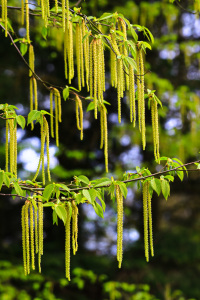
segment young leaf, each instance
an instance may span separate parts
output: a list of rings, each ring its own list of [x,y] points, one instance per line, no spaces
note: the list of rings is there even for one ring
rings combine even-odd
[[[111,180],[108,178],[102,178],[98,180],[97,179],[97,183],[93,186],[95,187],[99,187],[104,186],[111,184]]]
[[[44,199],[48,201],[50,198],[54,190],[55,186],[54,184],[50,184],[46,186],[43,193],[43,197],[46,198]]]
[[[162,180],[161,183],[162,192],[165,199],[167,200],[170,193],[170,186],[168,181],[164,180]]]
[[[26,53],[28,49],[28,45],[25,43],[20,43],[20,50],[23,57]]]
[[[83,196],[87,199],[85,200],[89,200],[87,201],[92,204],[92,200],[90,194],[88,190],[83,190],[82,192]]]
[[[59,187],[60,187],[68,192],[71,190],[64,184],[60,183],[55,185]]]
[[[31,111],[28,115],[28,120],[27,124],[29,124],[35,120],[37,121],[39,118],[41,114],[40,111],[35,110]]]
[[[66,209],[61,205],[55,205],[55,211],[58,216],[63,222],[65,225],[67,217]]]
[[[79,181],[84,183],[88,185],[89,184],[89,180],[86,176],[82,175],[81,175],[77,177]]]
[[[153,178],[150,182],[151,186],[153,189],[158,195],[159,197],[161,190],[161,181],[159,179],[155,178]]]
[[[184,177],[184,172],[183,171],[179,171],[177,170],[176,172],[181,181],[183,181]]]
[[[53,209],[52,218],[53,216],[53,224],[54,224],[58,225],[58,221],[57,212],[56,214],[55,209]]]
[[[19,115],[17,117],[16,115],[16,120],[19,125],[20,125],[22,129],[24,129],[26,122],[25,118],[23,116]]]
[[[120,182],[119,185],[121,191],[123,196],[124,196],[125,200],[126,199],[128,190],[127,189],[126,184],[122,182]]]
[[[100,204],[95,201],[93,204],[93,207],[96,213],[99,217],[104,218],[103,211],[102,207],[99,205]]]
[[[0,190],[1,190],[4,179],[4,172],[2,171],[0,171]]]
[[[19,183],[17,182],[13,182],[13,184],[16,194],[20,196],[24,196],[24,192],[19,185]]]
[[[6,173],[3,173],[3,180],[6,186],[9,187],[10,185],[10,180]]]
[[[63,91],[63,97],[65,101],[66,101],[66,100],[69,96],[69,88],[67,85],[66,87]]]

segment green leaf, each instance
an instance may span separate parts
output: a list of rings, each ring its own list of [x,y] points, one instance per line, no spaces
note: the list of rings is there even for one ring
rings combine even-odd
[[[150,182],[151,186],[153,189],[158,195],[159,197],[161,190],[161,181],[159,179],[155,178],[153,178]]]
[[[184,171],[179,171],[177,170],[176,172],[181,181],[183,181],[184,177]]]
[[[25,43],[20,43],[20,51],[23,57],[25,55],[28,49],[28,45]]]
[[[162,180],[161,183],[162,192],[165,199],[167,200],[169,195],[170,195],[170,186],[168,181],[164,180]]]
[[[25,118],[23,116],[19,115],[17,117],[16,115],[16,120],[19,125],[20,125],[22,129],[24,129],[26,122]]]
[[[58,221],[57,212],[56,214],[55,209],[53,209],[52,218],[53,216],[53,224],[54,224],[58,225]]]
[[[87,107],[87,112],[91,110],[94,110],[94,102],[90,102],[88,106]]]
[[[4,179],[4,172],[2,171],[0,171],[0,190],[1,190]]]
[[[4,179],[3,180],[5,184],[9,189],[10,185],[10,180],[6,173],[4,173],[3,176]]]
[[[136,42],[138,41],[138,36],[135,31],[133,27],[131,25],[131,33],[133,37]]]
[[[69,96],[69,88],[67,85],[66,87],[63,91],[63,97],[65,101],[66,101],[66,100]]]
[[[119,185],[121,191],[123,196],[124,196],[125,200],[126,199],[128,190],[127,189],[126,184],[122,182],[120,182]]]
[[[65,184],[59,183],[60,184],[56,184],[56,186],[60,187],[68,192],[70,192],[70,190]]]
[[[55,185],[54,184],[50,184],[46,186],[43,193],[43,197],[46,198],[44,199],[48,201],[50,199],[55,187]]]
[[[100,204],[95,201],[93,204],[93,207],[96,213],[99,217],[104,218],[103,211],[102,207],[99,205]]]
[[[124,58],[137,72],[137,65],[134,59],[130,57],[124,57]]]
[[[43,207],[50,207],[55,206],[55,203],[51,202],[47,202],[49,203],[45,203],[44,202]]]
[[[17,182],[13,182],[13,185],[17,195],[22,196],[24,196],[24,192],[19,185],[19,183]]]
[[[46,40],[47,34],[47,28],[44,26],[43,25],[41,32],[42,35],[45,40]]]
[[[98,187],[105,186],[111,184],[111,180],[108,178],[102,178],[98,180],[97,180],[95,185],[94,186],[94,187]]]
[[[89,180],[86,176],[82,175],[81,175],[77,177],[79,181],[84,183],[88,185],[89,184]]]
[[[89,203],[93,204],[94,200],[95,202],[96,195],[96,191],[93,189],[89,189],[91,190],[83,190],[82,193],[85,198],[89,201]]]
[[[67,215],[66,209],[61,205],[55,205],[55,211],[58,216],[63,222],[64,224],[66,223]]]
[[[39,119],[41,114],[40,111],[34,110],[32,111],[28,114],[28,120],[27,124],[29,124],[35,120],[38,121],[38,119]]]
[[[170,175],[165,175],[164,178],[167,179],[169,180],[167,181],[172,181],[173,183],[174,179],[174,176]]]

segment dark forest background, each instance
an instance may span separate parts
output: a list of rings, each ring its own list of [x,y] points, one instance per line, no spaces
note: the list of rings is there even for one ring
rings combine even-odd
[[[81,205],[79,219],[79,252],[71,260],[72,281],[68,283],[64,276],[64,226],[60,221],[58,226],[52,225],[52,213],[50,208],[45,208],[44,221],[44,256],[42,260],[42,275],[34,273],[27,277],[23,276],[21,237],[21,211],[22,201],[6,197],[0,198],[0,299],[6,300],[15,299],[34,300],[47,299],[133,299],[137,300],[160,299],[169,300],[200,299],[200,230],[200,176],[198,172],[189,172],[182,183],[178,178],[171,185],[171,195],[166,203],[163,197],[153,196],[153,223],[155,254],[148,264],[144,258],[143,236],[142,195],[136,186],[130,186],[125,204],[124,227],[124,254],[122,268],[118,269],[116,258],[116,209],[108,197],[105,216],[103,220],[96,216],[88,205]],[[199,105],[200,23],[199,14],[194,14],[195,7],[193,1],[183,1],[171,3],[167,1],[124,1],[92,0],[80,2],[83,13],[99,17],[105,12],[118,12],[123,14],[130,22],[148,27],[156,39],[151,51],[147,51],[145,66],[145,86],[154,90],[164,105],[160,110],[160,144],[162,156],[176,157],[185,163],[199,158],[200,141],[199,136]],[[83,174],[92,179],[104,176],[104,160],[103,153],[99,148],[100,133],[99,124],[86,109],[88,103],[84,103],[84,140],[80,141],[76,123],[74,101],[67,100],[63,105],[63,121],[60,127],[60,150],[56,148],[53,140],[51,141],[52,175],[54,181],[69,182],[76,176]],[[147,120],[148,145],[146,151],[142,151],[138,129],[133,129],[129,122],[129,112],[125,96],[122,102],[122,124],[117,123],[117,91],[110,86],[109,61],[109,51],[106,51],[106,87],[105,100],[111,103],[108,122],[109,130],[109,172],[108,177],[113,176],[120,179],[125,171],[134,170],[136,166],[147,166],[152,172],[157,170],[153,154],[150,111]],[[0,31],[0,102],[16,105],[19,109],[19,114],[27,115],[29,110],[29,81],[27,68],[8,39]],[[51,28],[47,41],[41,36],[39,19],[31,17],[31,37],[35,50],[36,63],[35,68],[37,74],[44,80],[65,87],[62,42],[62,34],[59,28]],[[36,167],[40,149],[39,136],[39,126],[32,130],[18,130],[19,148],[18,160],[21,178],[32,178]],[[25,31],[18,23],[16,10],[7,10],[17,37],[24,37]],[[39,84],[39,108],[49,110],[49,96],[43,86]],[[0,168],[4,168],[5,123],[1,119],[0,142]],[[11,5],[19,6],[19,1],[9,1]],[[71,85],[77,89],[76,76]],[[140,41],[146,39],[143,35],[139,34]],[[87,92],[83,89],[82,94],[87,96]],[[71,8],[77,3],[70,2]]]

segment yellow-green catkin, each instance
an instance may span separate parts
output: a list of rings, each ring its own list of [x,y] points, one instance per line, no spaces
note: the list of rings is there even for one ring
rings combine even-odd
[[[83,113],[82,102],[77,94],[76,94],[75,98],[76,106],[76,117],[77,129],[80,130],[80,139],[83,140]]]
[[[82,24],[82,37],[84,38],[83,45],[83,52],[85,67],[85,79],[87,87],[87,91],[89,91],[89,35],[86,36],[87,32],[88,34],[87,28],[85,24],[85,22],[83,19]]]
[[[43,17],[45,27],[47,27],[48,23],[48,16],[50,15],[50,11],[49,0],[41,0],[41,5],[42,15],[42,19]]]
[[[142,50],[140,47],[138,47],[136,59],[138,72],[137,73],[137,81],[138,99],[138,112],[139,130],[141,131],[142,139],[143,150],[145,150],[146,144],[146,138],[145,134],[146,130],[145,121],[145,108],[144,89],[144,66]]]
[[[93,95],[93,77],[94,73],[93,66],[93,39],[89,46],[89,54],[90,52],[89,59],[89,84],[90,96],[92,99]]]
[[[105,171],[108,172],[108,137],[107,122],[107,112],[105,106],[103,106],[103,116],[104,132],[104,149],[105,165]]]
[[[14,135],[13,133],[14,139],[14,168],[13,172],[16,178],[17,176],[17,124],[15,124],[14,127]]]
[[[151,102],[151,108],[152,126],[153,138],[154,150],[154,154],[155,160],[159,160],[160,156],[159,151],[159,131],[158,118],[158,114],[157,101],[154,99],[152,99]]]
[[[97,52],[98,58],[97,56],[98,62],[98,80],[97,78],[98,83],[97,88],[98,86],[98,99],[101,103],[103,100],[103,93],[105,90],[105,71],[104,54],[103,43],[101,39],[98,39],[97,42]]]
[[[53,90],[54,94],[55,106],[55,129],[56,143],[57,148],[59,145],[59,122],[61,122],[61,100],[60,91],[59,93],[58,89],[54,88]]]
[[[34,239],[34,225],[33,210],[33,206],[31,202],[29,207],[30,215],[30,233],[31,249],[31,265],[33,270],[35,270],[35,254]]]
[[[30,274],[30,245],[29,228],[29,213],[28,215],[29,206],[30,202],[28,201],[26,201],[25,206],[25,214],[24,218],[25,228],[26,250],[26,260],[27,274]]]
[[[117,43],[114,34],[111,34],[111,39],[112,49],[114,52],[115,53],[116,67],[112,74],[111,75],[111,81],[113,81],[114,86],[117,87],[118,103],[118,122],[121,123],[121,98],[123,98],[124,88],[124,75],[122,59],[120,58],[121,56],[121,54],[117,45]],[[113,63],[114,62],[112,58],[112,65]]]
[[[43,254],[43,205],[41,201],[41,199],[39,203],[38,201],[38,263],[39,273],[41,273],[41,257]]]
[[[119,18],[118,22],[119,26],[119,30],[123,33],[123,43],[122,43],[120,51],[123,55],[128,56],[128,53],[125,43],[127,40],[127,32],[126,25],[125,21],[121,18]],[[125,72],[126,70],[125,77],[126,85],[124,83],[124,88],[125,90],[125,85],[126,87],[126,89],[129,90],[129,81],[128,70],[126,66],[125,68]]]
[[[149,260],[149,249],[148,232],[148,182],[145,182],[143,186],[143,213],[144,231],[144,240],[145,256],[148,263]]]
[[[102,149],[104,145],[104,149],[105,165],[105,169],[107,173],[108,171],[108,138],[107,121],[107,112],[105,107],[102,103],[100,109],[100,122],[101,136],[100,145],[100,149]]]
[[[17,128],[15,124],[14,119],[10,119],[8,125],[9,123],[9,137],[10,135],[9,145],[10,167],[10,171],[13,175],[15,178],[17,175]]]
[[[83,87],[85,86],[84,73],[84,66],[83,51],[82,34],[82,27],[78,22],[76,25],[76,50],[77,68],[78,84],[78,88],[80,91],[82,86]]]
[[[69,205],[67,205],[66,208],[67,217],[65,225],[65,265],[66,277],[69,281],[71,280],[70,277],[70,238],[71,234],[70,233],[70,227],[71,217]]]
[[[94,39],[92,44],[93,46],[93,70],[94,74],[93,72],[94,77],[93,84],[94,90],[93,88],[94,105],[94,116],[96,120],[97,118],[97,97],[98,81],[98,64],[97,47],[97,41],[98,40]]]
[[[29,7],[28,0],[25,0],[25,4],[26,16],[26,36],[28,43],[30,43],[30,39],[29,24]]]
[[[34,67],[34,63],[35,59],[33,46],[30,43],[29,48],[29,65],[30,69],[29,69],[30,87],[30,111],[32,111],[34,106],[35,111],[38,107],[37,88],[37,82],[34,76],[34,71],[35,71]],[[33,121],[31,124],[31,128],[33,131],[34,126],[33,125]]]
[[[58,13],[58,0],[55,0],[55,12]]]
[[[39,239],[38,234],[39,236],[38,227],[38,206],[36,210],[36,208],[34,208],[34,218],[35,234],[35,250],[36,254],[38,254],[39,248]]]
[[[51,133],[51,137],[54,138],[54,121],[53,106],[53,91],[51,88],[50,93],[50,115],[51,113],[50,117],[50,121]]]
[[[73,44],[73,23],[71,22],[69,22],[68,37],[68,46],[67,51],[68,49],[68,63],[69,75],[69,79],[68,77],[69,84],[71,84],[71,80],[74,76],[74,61]]]
[[[67,29],[69,29],[69,0],[66,0],[66,17]]]
[[[44,116],[40,124],[41,134],[41,152],[40,156],[41,154],[42,166],[42,182],[44,186],[45,184],[45,171],[44,156],[45,140],[46,137],[44,127]]]
[[[22,241],[23,257],[23,262],[24,270],[24,274],[27,275],[27,264],[26,247],[26,230],[25,225],[26,227],[25,218],[25,209],[26,205],[24,204],[22,207],[21,214],[21,218],[22,234]]]
[[[130,111],[130,122],[134,122],[133,123],[134,128],[136,124],[136,115],[135,98],[135,90],[134,75],[134,71],[133,67],[129,64],[129,95]]]
[[[8,172],[9,162],[9,121],[10,120],[6,119],[6,135],[5,150],[5,171]],[[6,116],[7,118],[7,115]]]
[[[147,193],[148,201],[147,199],[148,203],[148,214],[149,230],[149,236],[150,244],[151,256],[154,256],[153,238],[153,234],[152,219],[152,212],[151,197],[149,190],[149,181],[148,184],[148,189]]]
[[[64,33],[65,31],[65,17],[66,13],[65,10],[66,0],[62,0],[62,28]]]
[[[21,0],[21,23],[23,27],[24,24],[24,0]]]
[[[47,121],[45,117],[44,118],[44,128],[46,139],[46,145],[47,161],[47,170],[48,180],[51,181],[50,168],[50,159],[49,144],[49,126]]]
[[[5,37],[7,37],[8,27],[7,12],[7,0],[3,0],[1,1],[2,5],[1,4],[2,8],[2,22],[4,22],[5,30]]]
[[[78,249],[78,208],[74,201],[72,203],[72,244],[73,254],[75,255]]]
[[[123,196],[121,191],[119,185],[116,185],[116,192],[117,210],[117,255],[118,267],[121,268],[122,261],[123,255]]]

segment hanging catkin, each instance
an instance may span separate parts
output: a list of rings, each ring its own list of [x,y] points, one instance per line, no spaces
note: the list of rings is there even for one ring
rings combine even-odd
[[[67,205],[66,208],[67,217],[65,227],[65,267],[66,273],[66,277],[70,282],[70,235],[71,237],[70,231],[70,227],[71,217],[69,205]]]
[[[125,41],[127,41],[127,34],[126,25],[125,21],[121,18],[119,18],[118,21],[119,30],[123,33],[123,39],[124,37],[122,44],[120,48],[120,52],[125,56],[128,56],[128,52],[125,44]],[[125,77],[126,84],[124,84],[124,89],[125,91],[125,86],[128,91],[129,89],[129,81],[128,70],[126,66],[125,67],[125,71],[126,71],[125,75],[124,79]]]
[[[148,263],[149,259],[149,240],[150,242],[151,255],[154,256],[153,241],[152,219],[151,196],[149,190],[149,181],[146,181],[143,185],[143,209],[144,227],[144,240],[145,256]]]
[[[72,201],[72,244],[73,254],[75,255],[78,249],[78,208],[74,201]]]
[[[157,104],[158,104],[156,100],[152,98],[151,99],[151,108],[152,126],[153,138],[154,150],[154,154],[155,160],[157,160],[159,161],[160,154],[159,153],[159,134],[158,117],[158,113]]]
[[[117,255],[118,267],[121,268],[122,261],[123,255],[123,196],[121,191],[119,185],[116,185],[116,192],[117,210]]]
[[[22,241],[23,257],[24,273],[26,276],[27,274],[27,264],[26,247],[26,232],[25,225],[26,227],[25,218],[25,208],[26,204],[25,203],[22,207],[21,214],[21,218],[22,234]]]
[[[130,110],[130,122],[134,122],[133,123],[134,128],[136,124],[136,115],[135,98],[135,90],[134,75],[134,71],[133,67],[129,64],[129,94]]]
[[[144,90],[144,67],[143,56],[141,47],[138,46],[137,54],[136,59],[138,73],[137,71],[137,82],[138,100],[138,113],[139,129],[142,135],[142,140],[143,150],[145,150],[146,144],[146,138],[145,134],[146,130],[145,121],[145,109]]]
[[[40,274],[41,272],[41,257],[43,254],[43,205],[41,201],[41,199],[38,203],[38,266]]]
[[[100,148],[102,149],[104,145],[104,149],[105,165],[105,171],[108,172],[108,138],[107,121],[107,112],[105,106],[102,104],[101,103],[100,110],[100,123],[101,135]]]
[[[30,240],[29,233],[29,218],[28,211],[30,202],[28,201],[26,201],[25,206],[25,210],[24,214],[25,214],[24,218],[25,230],[25,236],[26,252],[26,260],[27,274],[30,274],[30,243],[29,238]]]
[[[65,14],[66,16],[65,11],[66,0],[62,0],[62,28],[64,33],[65,31]]]
[[[46,145],[47,161],[47,168],[48,180],[51,181],[50,168],[50,159],[49,144],[49,126],[47,121],[45,117],[44,118],[44,130],[46,138]]]
[[[1,1],[2,5],[1,4],[2,8],[2,22],[4,22],[5,30],[5,37],[7,37],[8,27],[7,12],[7,0],[3,0]]]
[[[77,94],[76,94],[75,98],[76,108],[76,117],[77,129],[80,130],[80,139],[83,140],[83,113],[82,102]]]
[[[85,76],[86,78],[85,79],[87,87],[87,91],[89,91],[89,38],[88,34],[86,37],[87,32],[87,28],[85,24],[85,22],[83,19],[82,24],[82,36],[84,39],[83,44],[83,48],[85,68],[86,75]]]
[[[29,24],[29,7],[28,0],[25,0],[25,4],[26,14],[26,36],[28,43],[30,43],[30,39]]]
[[[35,270],[35,255],[34,240],[34,225],[33,210],[33,206],[31,202],[29,207],[30,215],[30,233],[31,249],[31,265],[33,270]]]
[[[38,106],[37,91],[37,82],[34,76],[34,72],[35,70],[34,65],[35,59],[33,46],[30,43],[29,48],[29,65],[30,69],[29,69],[30,87],[30,111],[32,111],[34,105],[34,109],[37,110]],[[34,127],[34,126],[32,121],[31,126],[32,131]]]
[[[76,50],[77,68],[78,86],[79,91],[82,89],[80,88],[85,86],[84,75],[84,68],[83,51],[82,34],[82,28],[78,22],[76,25]]]
[[[6,136],[5,149],[5,171],[8,172],[9,164],[9,121],[10,120],[6,119]],[[6,114],[6,118],[7,118],[7,112]]]

